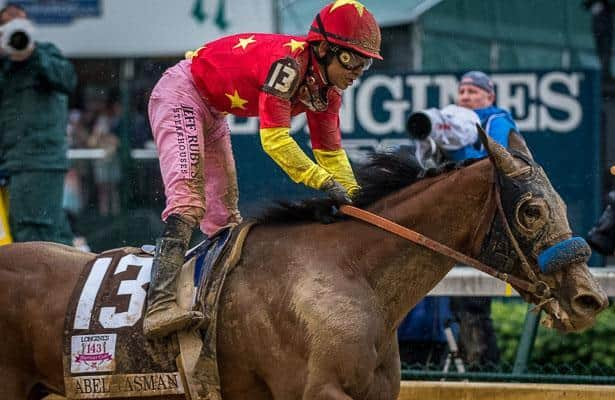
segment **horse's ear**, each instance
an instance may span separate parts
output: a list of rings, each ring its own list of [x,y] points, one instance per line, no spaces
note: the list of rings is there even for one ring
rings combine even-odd
[[[504,174],[509,175],[515,172],[516,168],[514,161],[514,157],[502,146],[487,135],[480,124],[476,124],[479,137],[489,156],[493,161],[496,167]]]
[[[477,123],[476,126],[479,138],[481,142],[487,151],[489,155],[491,154],[490,149],[490,143],[489,145],[490,139],[480,124]]]
[[[509,132],[509,149],[518,151],[519,153],[523,154],[529,158],[529,159],[533,160],[533,156],[523,136],[512,128]]]

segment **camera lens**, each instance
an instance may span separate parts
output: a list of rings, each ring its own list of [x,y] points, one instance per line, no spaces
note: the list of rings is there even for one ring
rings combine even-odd
[[[432,129],[431,122],[428,115],[422,112],[416,112],[411,114],[407,121],[406,129],[409,134],[411,138],[416,139],[422,140],[426,139],[429,135]]]
[[[9,46],[18,51],[24,50],[28,47],[30,39],[26,33],[22,31],[17,31],[12,34],[8,42]]]

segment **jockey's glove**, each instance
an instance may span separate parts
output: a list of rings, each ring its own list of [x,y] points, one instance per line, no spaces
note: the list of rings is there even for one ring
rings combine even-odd
[[[321,187],[321,190],[325,191],[331,199],[335,201],[337,205],[347,204],[351,204],[352,201],[347,191],[344,186],[334,179],[330,179],[325,181]]]

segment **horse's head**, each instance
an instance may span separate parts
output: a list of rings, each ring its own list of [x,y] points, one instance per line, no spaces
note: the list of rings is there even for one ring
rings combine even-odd
[[[529,282],[530,289],[514,286],[523,298],[548,312],[547,325],[562,331],[580,331],[593,325],[596,315],[608,305],[607,296],[590,273],[586,263],[591,254],[590,248],[582,238],[572,236],[567,217],[565,203],[554,189],[544,171],[534,160],[523,139],[516,132],[510,135],[510,152],[489,138],[479,126],[480,136],[497,171],[496,205],[493,222],[481,249],[481,260],[502,272]]]

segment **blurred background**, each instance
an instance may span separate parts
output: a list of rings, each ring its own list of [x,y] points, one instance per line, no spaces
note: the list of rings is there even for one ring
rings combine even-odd
[[[573,231],[583,237],[601,214],[606,194],[615,182],[608,169],[615,161],[615,86],[608,67],[613,61],[610,50],[597,48],[595,21],[592,16],[592,1],[570,0],[364,0],[382,27],[384,61],[378,62],[351,88],[345,91],[341,119],[344,145],[353,164],[359,166],[370,152],[409,142],[405,122],[411,111],[448,105],[455,100],[459,76],[470,69],[487,71],[495,83],[497,105],[510,111],[538,160],[566,202]],[[35,39],[55,43],[73,63],[78,75],[78,89],[70,100],[69,136],[71,168],[66,178],[64,204],[74,231],[92,251],[154,242],[162,228],[159,215],[164,205],[164,194],[146,112],[149,92],[165,69],[184,57],[184,53],[221,36],[241,32],[276,32],[305,35],[314,16],[327,2],[319,0],[65,0],[43,1],[11,1],[24,7],[36,26]],[[474,369],[474,375],[456,375],[452,366],[448,378],[496,380],[614,383],[615,355],[613,309],[603,313],[597,327],[584,334],[561,336],[536,326],[536,320],[527,321],[526,306],[516,298],[495,295],[492,312],[502,359],[501,365]],[[229,117],[240,185],[240,207],[245,218],[256,214],[275,199],[308,197],[314,193],[291,183],[260,148],[257,120]],[[404,379],[438,378],[443,374],[441,366],[405,365]],[[309,148],[305,120],[300,117],[293,122],[293,135],[302,147]],[[610,258],[592,256],[591,267],[610,265]]]
[[[515,1],[388,1],[364,2],[382,26],[384,61],[376,63],[360,81],[344,93],[342,120],[343,142],[354,164],[360,163],[370,151],[407,142],[405,119],[414,110],[444,106],[454,101],[459,74],[476,68],[491,73],[496,86],[497,105],[510,110],[533,150],[569,206],[570,220],[576,233],[585,234],[602,211],[604,193],[612,185],[608,168],[615,160],[615,144],[607,133],[613,124],[612,97],[607,87],[601,84],[600,65],[592,37],[591,14],[580,1],[568,0]],[[68,129],[73,167],[67,178],[66,205],[76,228],[95,252],[122,245],[151,242],[159,231],[159,213],[164,203],[157,162],[146,113],[149,92],[165,69],[184,57],[184,53],[218,37],[239,32],[279,32],[305,35],[315,13],[327,2],[315,0],[278,0],[240,1],[179,0],[172,3],[160,0],[23,1],[14,2],[23,6],[36,25],[35,39],[55,43],[76,67],[79,87],[71,99],[71,114]],[[257,120],[229,117],[240,182],[242,214],[250,216],[282,192],[270,188],[284,188],[289,197],[299,197],[312,194],[287,180],[264,152],[258,151]],[[299,117],[293,125],[295,139],[307,147],[306,121]]]

